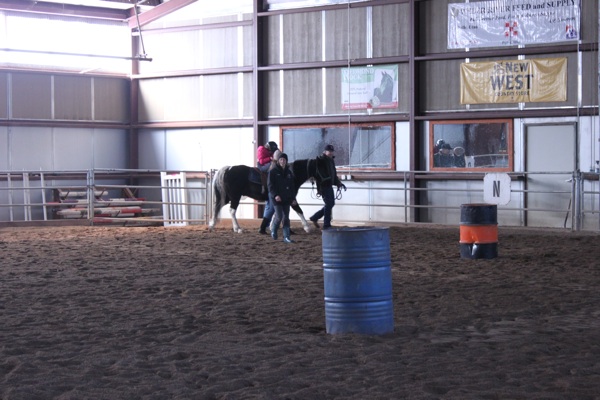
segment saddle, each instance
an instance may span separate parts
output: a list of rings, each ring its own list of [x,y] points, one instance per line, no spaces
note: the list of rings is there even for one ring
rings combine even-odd
[[[255,167],[254,167],[250,169],[248,180],[249,178],[249,181],[262,186],[262,193],[264,194],[268,193],[268,173],[264,173],[257,168]]]

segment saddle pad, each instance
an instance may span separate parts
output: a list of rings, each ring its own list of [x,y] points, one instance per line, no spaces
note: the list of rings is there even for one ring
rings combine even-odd
[[[257,184],[262,185],[261,174],[260,170],[257,168],[252,168],[249,170],[248,179],[249,181]]]

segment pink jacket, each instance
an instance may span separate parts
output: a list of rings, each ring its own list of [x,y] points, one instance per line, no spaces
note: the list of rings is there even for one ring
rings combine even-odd
[[[257,151],[257,160],[259,165],[264,165],[270,163],[272,159],[272,155],[273,155],[268,149],[263,146],[260,146]]]

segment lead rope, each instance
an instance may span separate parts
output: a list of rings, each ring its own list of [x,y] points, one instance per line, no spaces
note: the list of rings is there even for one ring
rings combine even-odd
[[[342,187],[338,187],[336,192],[335,199],[337,200],[341,200],[342,198]]]

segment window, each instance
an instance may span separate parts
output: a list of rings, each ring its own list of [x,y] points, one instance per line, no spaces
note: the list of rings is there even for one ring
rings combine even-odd
[[[504,120],[483,120],[430,122],[430,153],[429,162],[430,170],[454,170],[458,168],[462,170],[488,171],[513,171],[513,128],[511,119]]]
[[[39,15],[26,15],[19,13],[0,13],[0,18],[6,22],[0,35],[0,48],[1,64],[15,66],[33,66],[64,70],[93,71],[129,73],[131,69],[131,61],[124,58],[131,57],[131,32],[126,21],[106,21],[102,20]],[[7,48],[11,51],[1,51]]]
[[[326,144],[334,145],[337,168],[361,169],[395,169],[393,149],[395,141],[393,124],[352,124],[348,125],[281,127],[281,134],[282,141],[281,147],[291,161],[298,159],[311,159],[323,153]]]

